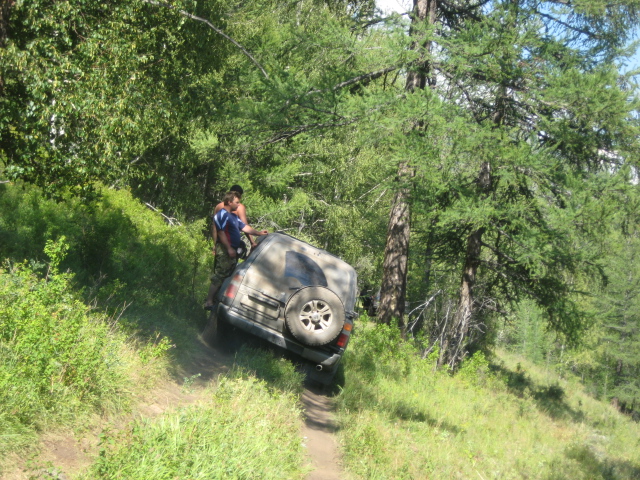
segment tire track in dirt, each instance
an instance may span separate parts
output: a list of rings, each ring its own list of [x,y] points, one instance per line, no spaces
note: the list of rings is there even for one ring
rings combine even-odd
[[[333,415],[333,402],[331,398],[324,395],[317,389],[311,388],[306,388],[303,393],[301,401],[304,408],[305,422],[303,429],[303,442],[306,446],[310,465],[314,470],[306,476],[306,480],[342,480],[341,460],[335,435],[337,428]]]

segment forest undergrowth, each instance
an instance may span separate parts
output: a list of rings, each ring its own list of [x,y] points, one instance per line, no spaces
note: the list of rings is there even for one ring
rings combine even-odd
[[[346,385],[338,399],[341,422],[340,436],[348,469],[355,478],[364,479],[472,478],[493,479],[634,479],[640,477],[640,425],[611,406],[590,397],[576,378],[562,377],[519,356],[501,350],[488,359],[480,352],[467,360],[455,375],[436,369],[437,351],[425,359],[409,344],[399,340],[399,334],[386,326],[367,323],[365,316],[361,322],[345,361]]]
[[[127,416],[140,395],[168,379],[187,386],[192,379],[178,377],[179,367],[187,362],[203,320],[199,299],[207,291],[208,246],[197,226],[168,225],[161,215],[139,204],[125,192],[105,190],[102,200],[91,208],[72,202],[63,205],[0,186],[0,229],[4,262],[0,274],[0,452],[37,459],[40,437],[57,429],[88,430],[97,417]],[[419,348],[400,338],[399,330],[377,324],[362,313],[343,363],[344,379],[335,391],[339,440],[346,479],[586,479],[620,480],[640,478],[640,424],[588,395],[578,379],[505,351],[473,355],[455,374],[435,368],[437,351],[423,359]],[[303,478],[308,473],[300,431],[303,417],[299,404],[304,379],[293,363],[270,350],[242,347],[236,354],[232,371],[207,383],[196,404],[168,411],[154,418],[134,418],[122,428],[102,431],[99,448],[87,469],[66,478],[90,479],[235,478]]]

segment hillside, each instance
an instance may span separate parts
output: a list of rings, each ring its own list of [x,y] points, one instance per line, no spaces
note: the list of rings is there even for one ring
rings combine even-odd
[[[589,398],[576,380],[562,379],[550,371],[503,352],[489,364],[477,356],[455,377],[433,371],[432,361],[419,359],[409,347],[385,353],[387,331],[366,323],[358,329],[345,366],[345,384],[333,400],[336,418],[335,429],[339,453],[318,458],[316,468],[329,461],[338,462],[333,468],[344,479],[512,478],[517,479],[636,479],[640,472],[638,449],[640,426],[607,405]],[[47,429],[19,456],[14,452],[6,459],[2,478],[14,480],[41,478],[76,479],[115,478],[242,478],[316,478],[306,459],[309,454],[299,403],[302,395],[302,380],[289,361],[281,358],[278,352],[240,336],[233,351],[213,351],[194,342],[178,373],[169,362],[174,377],[159,377],[151,388],[137,396],[130,414],[88,419],[81,425]],[[277,454],[277,464],[253,456],[259,451],[267,455]],[[284,450],[288,448],[287,463],[282,463]],[[315,410],[313,423],[322,414]],[[321,441],[334,442],[325,436]]]

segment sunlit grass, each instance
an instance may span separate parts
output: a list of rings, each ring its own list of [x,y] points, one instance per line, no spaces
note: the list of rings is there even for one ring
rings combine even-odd
[[[129,429],[104,436],[99,459],[81,479],[120,478],[145,480],[150,479],[295,479],[304,477],[304,449],[300,436],[302,414],[298,403],[301,380],[291,364],[274,358],[266,352],[244,349],[239,353],[237,363],[229,375],[221,378],[201,403],[163,416],[157,419],[136,421]],[[257,376],[270,378],[269,384]]]
[[[423,360],[408,351],[395,356],[371,355],[371,344],[384,349],[382,338],[391,333],[376,326],[377,333],[357,333],[349,355],[345,388],[339,398],[342,443],[347,469],[357,479],[418,479],[425,478],[470,479],[631,479],[640,476],[640,426],[616,412],[608,405],[595,401],[584,394],[577,383],[570,383],[512,357],[497,357],[491,367],[480,357],[475,358],[456,376],[434,371],[432,359]],[[378,363],[371,369],[371,361]]]

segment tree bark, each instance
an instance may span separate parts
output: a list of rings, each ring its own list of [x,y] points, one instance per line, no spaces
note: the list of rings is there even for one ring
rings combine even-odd
[[[8,37],[10,11],[16,0],[0,0],[0,48],[4,48]]]
[[[406,177],[410,177],[410,169],[406,163],[402,163],[399,167],[397,180],[401,185],[395,195],[389,219],[383,263],[383,273],[378,318],[381,323],[390,324],[394,317],[398,320],[400,329],[404,332],[405,325],[403,319],[406,294],[406,283],[410,233],[410,214],[409,189],[404,185]]]
[[[405,332],[404,311],[406,295],[407,268],[409,251],[410,229],[411,214],[410,209],[410,180],[413,175],[413,171],[407,162],[400,162],[397,171],[398,190],[395,195],[389,218],[383,264],[383,273],[378,314],[379,321],[386,324],[390,324],[393,318],[396,318],[403,333]],[[425,21],[435,22],[436,14],[436,0],[414,0],[413,5],[412,26],[409,34],[416,37],[412,44],[411,49],[429,49],[424,39],[417,35],[415,26]],[[425,88],[427,81],[428,65],[426,61],[418,62],[418,68],[412,69],[408,72],[405,86],[405,90],[412,91]],[[416,124],[414,128],[420,127]]]
[[[461,283],[458,305],[451,328],[443,336],[438,364],[441,366],[447,364],[450,368],[454,368],[466,357],[468,346],[472,340],[470,333],[474,312],[474,298],[473,291],[476,281],[476,274],[480,261],[482,238],[485,228],[479,228],[470,235],[467,240],[467,248]]]
[[[15,0],[0,0],[0,49],[5,48],[9,32],[9,22],[11,7],[13,7]],[[2,76],[0,76],[0,96],[4,95],[4,80]]]
[[[480,227],[471,233],[467,238],[467,247],[462,275],[458,304],[453,321],[446,331],[441,334],[440,356],[438,360],[438,366],[448,365],[451,369],[455,369],[466,357],[470,348],[482,332],[474,322],[474,317],[476,312],[474,294],[474,288],[482,251],[482,236],[485,232],[485,227]],[[481,166],[476,182],[478,188],[484,197],[488,196],[493,188],[493,182],[491,164],[485,160]],[[501,124],[504,116],[506,90],[503,86],[500,96],[496,99],[496,109],[492,118],[493,122],[496,127]]]

